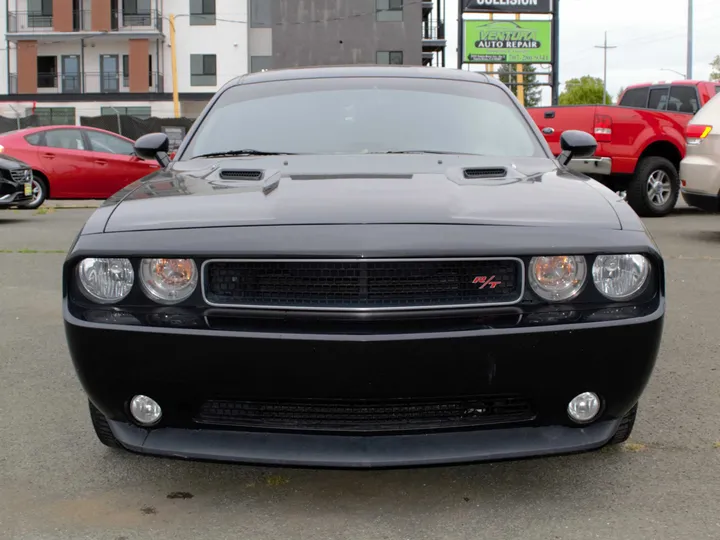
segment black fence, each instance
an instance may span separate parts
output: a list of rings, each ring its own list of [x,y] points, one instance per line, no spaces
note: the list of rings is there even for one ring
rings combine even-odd
[[[170,139],[170,152],[175,151],[194,122],[192,118],[165,118],[151,117],[145,119],[127,115],[104,115],[93,117],[80,117],[80,124],[113,132],[133,140],[148,133],[159,132],[165,132]]]
[[[43,125],[43,123],[40,117],[35,115],[18,118],[8,118],[0,115],[0,133],[5,133],[21,129]]]

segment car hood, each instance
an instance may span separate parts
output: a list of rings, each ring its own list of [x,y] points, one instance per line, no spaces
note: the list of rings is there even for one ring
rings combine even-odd
[[[454,224],[525,226],[564,226],[621,229],[621,223],[608,197],[609,191],[586,177],[559,170],[551,159],[530,158],[514,160],[468,156],[423,155],[291,156],[174,162],[168,169],[149,175],[107,200],[106,205],[114,207],[104,228],[105,232],[237,226],[364,224]],[[468,169],[485,169],[483,178],[469,178]]]
[[[21,169],[26,169],[31,167],[28,164],[8,154],[0,154],[0,169],[10,170]]]

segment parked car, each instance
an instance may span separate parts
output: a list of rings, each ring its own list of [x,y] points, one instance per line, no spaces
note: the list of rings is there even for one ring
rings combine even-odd
[[[32,200],[32,172],[30,167],[25,163],[12,157],[6,155],[0,157],[0,209],[12,207],[23,207]]]
[[[0,135],[0,152],[23,160],[33,168],[33,197],[27,208],[38,208],[46,198],[61,199],[104,199],[131,183],[159,169],[157,162],[140,159],[133,152],[133,141],[110,132],[94,128],[75,126],[48,126],[18,130]]]
[[[688,205],[710,212],[720,212],[720,97],[715,97],[695,115],[689,124],[686,131],[687,143],[687,153],[681,164],[680,171],[682,197]]]
[[[477,73],[446,69],[372,66],[278,70],[245,75],[221,87],[170,163],[166,134],[141,136],[134,147],[139,156],[158,159],[165,169],[109,198],[89,219],[69,251],[63,270],[63,313],[70,354],[87,396],[94,430],[103,444],[140,453],[185,458],[288,465],[382,467],[482,461],[587,451],[626,441],[632,429],[640,398],[652,372],[661,339],[665,306],[664,264],[659,250],[632,209],[605,186],[565,168],[570,158],[591,156],[597,144],[590,134],[567,130],[561,140],[563,155],[556,160],[526,111],[500,82]]]
[[[679,81],[668,84],[647,84],[628,87],[620,98],[618,106],[562,106],[530,108],[529,113],[544,135],[555,155],[560,155],[560,135],[567,130],[583,130],[594,134],[599,144],[595,157],[576,160],[571,166],[574,170],[590,175],[616,192],[626,192],[628,202],[640,216],[666,216],[675,206],[680,192],[679,165],[685,154],[685,129],[692,116],[718,92],[719,83],[695,81]]]

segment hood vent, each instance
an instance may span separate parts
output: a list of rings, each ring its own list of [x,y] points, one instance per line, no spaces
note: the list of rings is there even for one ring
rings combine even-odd
[[[248,180],[257,181],[263,179],[263,171],[255,170],[236,170],[228,169],[226,170],[222,170],[219,175],[221,179],[226,180]]]
[[[470,168],[464,170],[464,177],[468,179],[504,178],[507,174],[507,170],[504,168],[499,168]]]

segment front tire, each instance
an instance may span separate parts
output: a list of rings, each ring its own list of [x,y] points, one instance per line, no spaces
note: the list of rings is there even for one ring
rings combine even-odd
[[[636,404],[623,418],[614,435],[607,444],[608,446],[622,444],[628,440],[633,430],[637,415],[638,405]]]
[[[627,201],[640,217],[662,217],[672,212],[677,202],[680,191],[680,183],[679,174],[672,162],[665,158],[654,156],[650,156],[641,160],[637,167],[634,175],[627,188]]]
[[[91,422],[97,437],[103,445],[111,448],[120,449],[124,449],[113,434],[106,417],[88,400]]]
[[[22,208],[29,209],[37,209],[44,203],[47,198],[48,192],[48,187],[46,181],[35,174],[33,174],[32,184],[33,196],[32,200],[28,204],[23,206]]]

